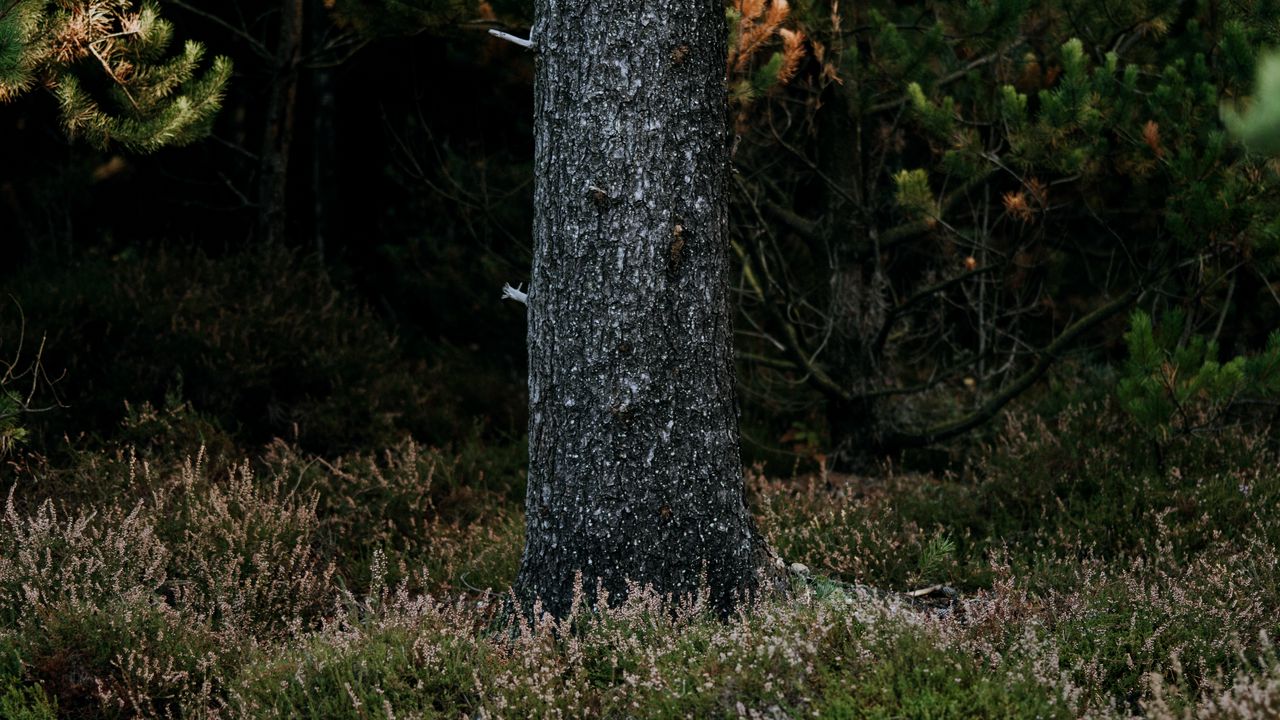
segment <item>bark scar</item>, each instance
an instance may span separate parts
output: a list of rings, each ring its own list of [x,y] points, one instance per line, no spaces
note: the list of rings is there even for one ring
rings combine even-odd
[[[684,250],[686,242],[687,231],[681,222],[676,222],[672,230],[672,236],[668,248],[668,264],[667,269],[669,274],[675,274],[678,270],[683,259]]]
[[[599,209],[603,209],[607,207],[612,199],[607,192],[595,185],[590,185],[587,189],[587,195],[593,204]]]

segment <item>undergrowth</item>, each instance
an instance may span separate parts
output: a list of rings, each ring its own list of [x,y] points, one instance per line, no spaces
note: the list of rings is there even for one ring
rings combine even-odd
[[[787,561],[805,563],[815,576],[787,597],[765,598],[724,622],[694,598],[674,608],[638,587],[619,605],[586,609],[563,621],[500,615],[523,545],[521,446],[488,447],[477,438],[442,450],[404,440],[381,451],[323,457],[281,439],[237,460],[234,442],[186,404],[135,409],[120,434],[140,442],[78,447],[56,464],[29,453],[7,461],[0,533],[0,717],[849,717],[1259,717],[1280,709],[1280,662],[1271,643],[1280,609],[1280,494],[1274,453],[1260,437],[1186,437],[1154,459],[1106,400],[1068,408],[1050,420],[1011,415],[998,443],[955,476],[927,476],[886,469],[869,477],[822,473],[787,479],[749,472],[752,503],[764,532]],[[949,607],[921,609],[891,594],[939,585],[960,591]]]

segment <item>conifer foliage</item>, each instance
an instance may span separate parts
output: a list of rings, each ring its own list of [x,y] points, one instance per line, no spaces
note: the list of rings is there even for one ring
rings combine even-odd
[[[199,43],[188,40],[177,54],[168,53],[174,30],[150,1],[137,5],[130,0],[6,0],[0,4],[0,102],[9,101],[41,84],[51,89],[59,103],[63,125],[69,135],[103,148],[111,143],[132,151],[149,152],[161,147],[187,144],[205,135],[220,105],[221,95],[231,73],[231,62],[225,57],[215,58],[208,70],[198,72],[205,51]]]
[[[1241,400],[1275,397],[1280,394],[1280,331],[1271,332],[1264,351],[1251,356],[1238,356],[1220,363],[1217,340],[1199,335],[1185,336],[1186,320],[1183,312],[1169,312],[1157,327],[1149,314],[1139,311],[1132,314],[1129,329],[1124,336],[1129,356],[1121,371],[1116,393],[1122,407],[1140,428],[1158,443],[1168,443],[1173,437],[1222,429],[1233,423],[1232,411]]]
[[[1276,102],[1262,89],[1246,102],[1260,48],[1277,43],[1280,11],[1275,2],[995,2],[797,4],[785,15],[806,56],[786,84],[735,84],[735,99],[754,93],[735,123],[741,138],[735,160],[734,248],[742,262],[741,294],[749,385],[756,396],[793,403],[798,385],[814,390],[813,415],[825,415],[834,454],[843,458],[935,444],[976,428],[1033,385],[1064,352],[1118,335],[1115,321],[1133,304],[1157,317],[1178,308],[1191,332],[1220,337],[1224,347],[1256,350],[1272,317],[1269,303],[1242,311],[1240,299],[1270,292],[1280,257],[1277,227],[1280,181],[1276,166],[1229,143],[1218,113],[1256,150],[1270,137]],[[768,78],[788,54],[782,36],[739,47],[752,51],[740,74]],[[1262,63],[1259,86],[1276,86],[1280,65]],[[779,16],[786,3],[770,0],[757,15]]]

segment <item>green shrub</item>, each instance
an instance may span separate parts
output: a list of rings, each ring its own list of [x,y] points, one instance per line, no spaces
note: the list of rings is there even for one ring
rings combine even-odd
[[[176,715],[182,706],[197,707],[208,704],[218,678],[236,664],[241,645],[212,632],[196,618],[176,613],[157,598],[134,597],[88,603],[67,602],[50,608],[38,631],[33,630],[18,637],[24,657],[29,658],[30,673],[56,701],[63,717],[96,717],[105,718],[160,717]]]
[[[24,681],[24,664],[18,650],[8,642],[0,642],[0,716],[9,720],[55,720],[57,704],[47,696],[42,686]]]
[[[1194,334],[1184,334],[1184,318],[1180,312],[1169,312],[1157,330],[1149,314],[1137,311],[1130,317],[1130,329],[1124,334],[1129,355],[1116,389],[1121,408],[1131,417],[1140,432],[1152,438],[1161,450],[1176,436],[1221,431],[1228,425],[1234,404],[1245,396],[1264,399],[1280,394],[1280,332],[1272,332],[1265,350],[1255,355],[1238,356],[1221,363],[1216,341]]]

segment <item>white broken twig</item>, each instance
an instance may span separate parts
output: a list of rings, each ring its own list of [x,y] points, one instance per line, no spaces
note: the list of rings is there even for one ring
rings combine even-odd
[[[524,39],[496,29],[489,29],[489,34],[500,39],[508,41],[518,45],[526,49],[531,50],[535,49],[535,43],[531,39]]]
[[[502,299],[509,299],[517,301],[523,304],[527,305],[527,294],[519,289],[515,288],[504,282]]]

